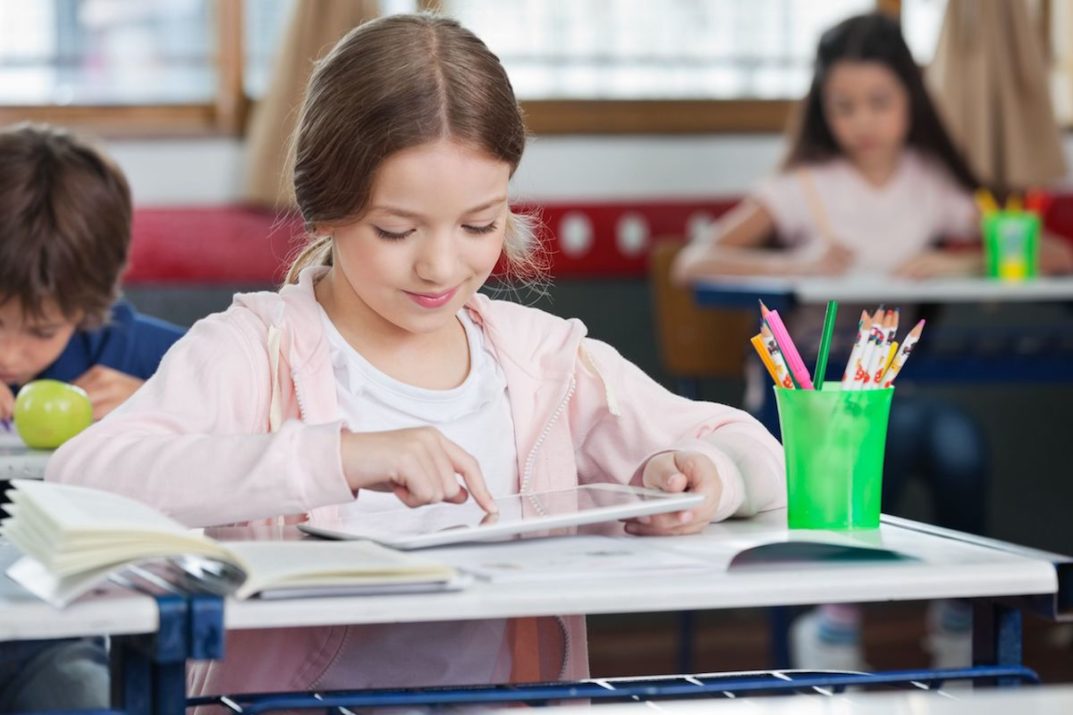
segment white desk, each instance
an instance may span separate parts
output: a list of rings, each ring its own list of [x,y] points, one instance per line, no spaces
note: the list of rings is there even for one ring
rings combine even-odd
[[[1001,542],[963,540],[956,532],[942,532],[916,523],[887,517],[879,530],[855,535],[830,535],[834,539],[852,539],[865,546],[878,546],[915,557],[919,560],[758,566],[726,570],[731,558],[741,550],[762,543],[809,538],[809,532],[790,532],[785,527],[785,511],[774,511],[753,518],[714,525],[701,535],[658,539],[653,545],[710,560],[712,571],[685,572],[668,578],[584,579],[545,580],[539,584],[477,582],[464,591],[448,593],[292,600],[227,602],[224,622],[229,629],[474,619],[523,616],[649,612],[831,603],[1047,595],[1059,591],[1056,566],[1039,552],[1015,553],[998,548]],[[435,548],[416,553],[435,558]],[[502,544],[506,554],[511,544]]]
[[[53,451],[47,450],[33,450],[25,446],[17,434],[0,428],[0,482],[16,479],[43,479],[46,464]]]
[[[783,511],[775,511],[753,519],[713,525],[703,535],[645,540],[658,547],[706,559],[712,567],[658,578],[644,578],[644,562],[633,576],[605,579],[569,577],[538,582],[478,582],[463,592],[258,601],[227,601],[223,621],[226,629],[477,619],[560,614],[628,613],[842,602],[911,600],[957,597],[976,599],[1015,597],[1020,605],[1044,609],[1049,602],[1061,616],[1072,600],[1065,591],[1073,582],[1065,572],[1073,563],[1068,558],[937,530],[910,521],[886,518],[880,530],[855,534],[788,532]],[[157,603],[147,596],[114,592],[80,601],[61,612],[41,604],[7,581],[0,589],[0,640],[63,637],[96,634],[132,634],[152,632],[158,622]],[[914,560],[822,563],[727,568],[733,556],[758,544],[804,539],[829,540],[883,548],[912,556]],[[150,688],[157,710],[180,714],[185,707],[182,684],[185,657],[212,658],[221,634],[212,622],[198,652],[180,643],[173,648],[166,668],[156,668],[158,680],[146,687],[144,678],[125,692]],[[982,659],[1003,667],[1020,666],[1020,622],[1018,612],[979,599],[977,627],[993,624],[1004,633],[989,642],[986,634],[976,642],[990,649]],[[12,562],[14,553],[0,549],[0,566]],[[151,673],[149,667],[124,667],[123,673]],[[128,695],[131,701],[146,702],[146,698]],[[122,656],[138,658],[129,647]],[[435,558],[435,549],[420,552]],[[506,555],[512,544],[501,545]]]
[[[17,640],[46,639],[104,635],[152,634],[158,629],[158,608],[153,598],[117,588],[109,588],[100,594],[87,597],[63,610],[56,609],[33,596],[2,574],[19,556],[17,550],[5,541],[0,540],[0,642]]]

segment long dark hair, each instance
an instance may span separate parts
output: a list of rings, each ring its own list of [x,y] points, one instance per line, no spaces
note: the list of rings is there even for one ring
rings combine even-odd
[[[843,154],[825,119],[823,108],[823,88],[830,70],[838,61],[872,62],[884,65],[896,75],[908,93],[910,108],[910,126],[906,143],[940,161],[965,188],[972,190],[980,186],[978,181],[950,138],[925,87],[921,70],[915,62],[895,20],[881,13],[870,13],[849,18],[823,33],[818,45],[812,82],[808,93],[799,106],[790,130],[791,146],[783,165],[784,169],[825,160]]]

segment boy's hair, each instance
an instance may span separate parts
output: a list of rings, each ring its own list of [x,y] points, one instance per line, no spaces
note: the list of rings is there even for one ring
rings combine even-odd
[[[526,129],[509,79],[499,60],[479,38],[450,18],[425,13],[380,17],[351,30],[314,69],[294,137],[294,185],[296,201],[310,239],[287,273],[287,282],[295,282],[302,267],[331,264],[331,236],[315,235],[321,225],[356,220],[367,207],[377,169],[386,158],[403,149],[446,138],[458,140],[509,164],[513,175],[521,159],[526,140]],[[507,217],[505,253],[511,272],[523,278],[539,278],[542,269],[533,256],[537,247],[533,217],[511,213]]]
[[[0,130],[0,304],[15,298],[27,316],[41,318],[50,302],[69,320],[79,321],[80,327],[94,327],[104,322],[118,293],[118,280],[127,258],[131,227],[131,197],[128,183],[117,166],[94,148],[64,130],[43,125],[21,124]]]
[[[826,79],[833,66],[840,61],[881,63],[895,74],[907,91],[910,107],[909,128],[906,143],[939,160],[962,186],[970,190],[977,188],[979,184],[947,132],[925,87],[921,70],[914,60],[896,20],[878,12],[851,17],[824,32],[818,45],[810,90],[798,107],[790,132],[791,146],[783,165],[784,169],[828,159],[843,154],[824,117],[823,90]]]

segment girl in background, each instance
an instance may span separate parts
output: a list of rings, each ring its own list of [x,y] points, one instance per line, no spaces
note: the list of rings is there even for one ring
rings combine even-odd
[[[535,245],[530,224],[508,207],[509,181],[521,159],[527,135],[511,85],[498,59],[477,37],[450,20],[429,15],[392,15],[355,28],[318,64],[311,78],[295,138],[294,194],[311,239],[280,291],[238,295],[229,310],[202,320],[168,353],[158,373],[122,408],[62,447],[49,462],[47,478],[127,493],[195,527],[286,516],[342,506],[358,513],[472,498],[492,512],[495,496],[568,487],[581,482],[612,481],[705,495],[703,505],[680,513],[639,518],[626,524],[632,534],[681,534],[699,531],[713,520],[780,507],[785,503],[782,451],[770,434],[750,415],[726,406],[685,400],[666,391],[607,345],[586,337],[584,325],[476,293],[502,258],[522,272],[532,264]],[[226,661],[191,665],[191,694],[478,683],[582,677],[587,671],[584,622],[570,617],[229,632]]]
[[[978,184],[942,124],[896,21],[879,13],[850,18],[824,33],[818,45],[814,77],[791,134],[789,154],[779,173],[769,179],[717,224],[714,235],[688,246],[679,255],[673,271],[680,282],[720,275],[930,277],[980,274],[979,216],[971,195]],[[984,532],[987,486],[985,441],[977,424],[953,405],[907,393],[905,385],[893,403],[886,453],[883,504],[891,509],[910,474],[924,478],[933,494],[938,524],[970,533]],[[860,610],[854,606],[826,606],[797,620],[791,632],[792,656],[797,667],[860,669],[864,664],[859,636]],[[971,612],[967,604],[943,600],[930,606],[928,647],[938,668],[971,664]],[[1068,249],[1049,241],[1043,252],[1044,269],[1053,272],[1073,269]],[[793,318],[795,336],[819,337],[823,312],[800,311]],[[757,395],[769,389],[765,376],[757,369],[750,374],[747,404],[757,408]],[[841,306],[839,316],[856,321],[862,306]]]

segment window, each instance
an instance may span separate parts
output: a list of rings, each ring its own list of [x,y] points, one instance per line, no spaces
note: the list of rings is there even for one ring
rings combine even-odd
[[[807,89],[816,42],[822,31],[843,17],[875,8],[875,0],[685,0],[573,0],[569,3],[538,0],[444,0],[439,7],[481,36],[501,58],[521,100],[576,99],[652,100],[707,99],[790,99],[800,97]]]
[[[847,15],[879,7],[901,11],[907,39],[919,61],[926,62],[932,54],[947,0],[509,0],[381,0],[382,12],[395,12],[434,7],[455,16],[481,36],[504,61],[526,110],[529,125],[536,133],[655,133],[781,130],[791,104],[807,90],[816,39],[824,29]],[[108,133],[240,132],[248,104],[264,93],[280,39],[297,0],[0,0],[0,124],[30,118],[85,126]],[[1067,122],[1073,119],[1073,32],[1069,32],[1073,0],[1035,0],[1052,31],[1049,49],[1056,66],[1055,98]]]

